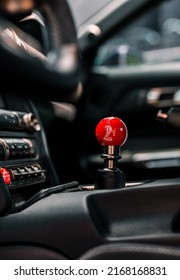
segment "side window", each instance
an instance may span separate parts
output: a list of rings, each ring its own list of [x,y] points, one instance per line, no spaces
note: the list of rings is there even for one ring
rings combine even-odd
[[[180,17],[179,0],[167,0],[162,3],[136,21],[107,42],[100,48],[98,53],[94,62],[95,65],[124,66],[128,66],[140,64],[148,64],[161,63],[173,61],[180,61]]]

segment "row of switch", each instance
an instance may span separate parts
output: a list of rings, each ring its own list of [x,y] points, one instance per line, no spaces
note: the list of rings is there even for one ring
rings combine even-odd
[[[24,129],[30,132],[38,132],[41,130],[41,126],[38,120],[32,113],[24,112],[17,112],[6,110],[4,110],[0,109],[0,128],[1,128],[9,130],[24,130]]]
[[[32,157],[36,154],[34,146],[32,141],[28,139],[23,138],[21,139],[16,139],[0,138],[0,160],[5,160],[17,158],[26,157]]]
[[[16,185],[20,185],[24,184],[25,185],[31,183],[29,182],[34,182],[41,180],[45,181],[46,177],[46,170],[44,170],[39,166],[41,165],[31,165],[29,166],[25,166],[13,168],[9,168],[9,169],[2,167],[4,168],[0,168],[0,173],[3,179],[5,184],[10,186],[15,184]]]

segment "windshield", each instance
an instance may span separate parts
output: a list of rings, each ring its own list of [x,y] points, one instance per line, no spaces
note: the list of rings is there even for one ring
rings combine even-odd
[[[72,12],[75,20],[76,26],[79,26],[90,18],[96,13],[101,10],[102,7],[111,2],[113,1],[111,0],[103,0],[93,1],[93,4],[92,1],[82,0],[68,0],[69,3],[72,9]]]

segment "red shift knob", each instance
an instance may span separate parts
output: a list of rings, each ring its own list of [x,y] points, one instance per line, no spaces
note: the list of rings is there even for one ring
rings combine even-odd
[[[104,146],[121,146],[126,142],[127,136],[128,135],[127,128],[124,122],[120,119],[116,117],[108,117],[103,119],[97,124],[95,134],[96,132],[96,137],[100,144]]]

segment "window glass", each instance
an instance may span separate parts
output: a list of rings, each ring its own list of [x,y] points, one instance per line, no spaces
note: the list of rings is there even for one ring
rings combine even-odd
[[[180,17],[179,0],[166,0],[159,6],[157,6],[130,25],[113,38],[104,44],[100,49],[94,63],[96,65],[107,65],[112,66],[116,65],[121,66],[128,65],[147,64],[162,63],[172,61],[180,61]]]
[[[68,0],[69,4],[71,7],[72,11],[75,21],[77,27],[86,21],[99,11],[107,4],[111,2],[113,0],[99,0],[95,1],[83,0]]]

